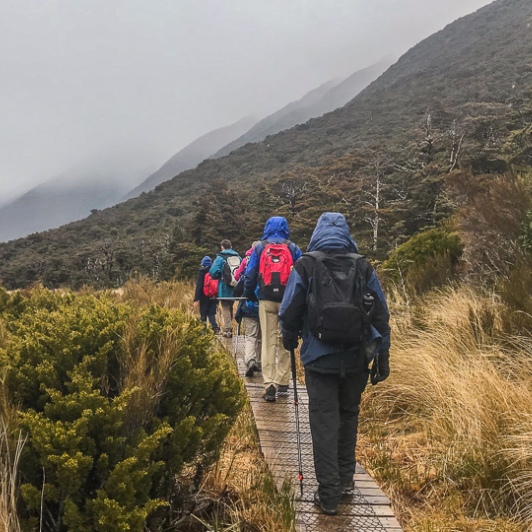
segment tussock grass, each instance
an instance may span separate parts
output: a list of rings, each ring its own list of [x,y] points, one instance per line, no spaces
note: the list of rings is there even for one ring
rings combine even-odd
[[[408,305],[395,293],[391,298],[393,323],[392,374],[387,382],[367,390],[362,411],[360,458],[387,489],[408,530],[526,530],[531,517],[532,466],[532,339],[508,335],[502,328],[505,307],[494,298],[463,288],[433,294],[414,306]],[[449,528],[450,521],[462,524]]]
[[[8,426],[5,421],[3,416],[0,425],[0,532],[18,532],[21,530],[18,518],[17,509],[18,487],[18,465],[21,453],[25,443],[25,439],[20,432],[18,436],[14,441]]]
[[[110,292],[113,298],[119,302],[125,302],[138,307],[155,304],[164,308],[174,308],[190,313],[192,309],[194,292],[192,283],[180,282],[160,282],[156,283],[144,277],[136,279],[131,279],[121,288]]]

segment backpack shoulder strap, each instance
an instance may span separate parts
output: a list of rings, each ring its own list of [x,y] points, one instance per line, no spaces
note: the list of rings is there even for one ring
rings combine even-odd
[[[322,259],[326,257],[327,257],[327,253],[326,253],[322,251],[313,251],[311,252],[306,252],[302,255],[305,256],[309,256],[315,259],[315,260]]]
[[[363,255],[356,253],[349,253],[346,255],[356,260],[364,259],[367,258]]]

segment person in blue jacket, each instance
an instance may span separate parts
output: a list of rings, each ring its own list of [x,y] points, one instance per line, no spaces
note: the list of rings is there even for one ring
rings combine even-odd
[[[262,341],[262,348],[261,352],[263,383],[265,391],[263,397],[268,402],[276,402],[276,394],[287,394],[290,377],[290,354],[282,345],[279,327],[278,313],[281,305],[280,298],[276,301],[262,292],[260,285],[256,297],[255,293],[259,279],[259,270],[262,254],[268,243],[286,244],[294,264],[301,256],[301,251],[297,245],[289,240],[290,233],[287,220],[283,217],[276,216],[271,218],[266,222],[261,242],[255,246],[248,262],[245,275],[244,296],[252,300],[258,297],[259,303],[259,313]]]
[[[248,300],[240,300],[237,309],[235,316],[235,320],[244,327],[245,341],[244,361],[246,368],[245,377],[253,377],[255,372],[261,371],[261,333],[259,317],[258,302],[256,299]],[[261,243],[256,240],[247,251],[241,265],[235,275],[237,282],[232,293],[238,297],[242,297],[244,289],[245,275],[247,264],[255,246]]]
[[[356,462],[355,453],[361,397],[370,375],[372,384],[382,381],[390,375],[389,358],[390,338],[389,313],[385,297],[375,271],[364,258],[360,270],[365,273],[365,292],[373,296],[373,306],[367,340],[361,345],[346,347],[321,341],[310,332],[307,323],[307,297],[311,284],[315,257],[305,254],[294,266],[285,291],[279,314],[284,346],[290,350],[297,348],[300,336],[302,340],[300,357],[305,369],[305,377],[309,400],[309,419],[313,444],[314,465],[319,487],[314,496],[314,503],[326,514],[336,514],[341,495],[352,495],[354,487],[353,478]],[[326,212],[320,217],[312,235],[307,252],[320,251],[330,254],[357,253],[358,249],[344,216],[339,213]],[[368,366],[373,361],[371,372]]]
[[[216,313],[218,302],[216,299],[211,299],[204,294],[205,275],[209,272],[209,270],[212,265],[212,260],[209,256],[205,256],[202,260],[198,273],[194,299],[194,306],[199,308],[201,321],[205,324],[208,319],[215,334],[219,334],[219,328],[216,322]]]
[[[233,297],[233,286],[224,281],[223,274],[224,268],[229,257],[238,257],[240,265],[241,259],[237,252],[232,249],[232,245],[229,240],[225,239],[221,241],[221,250],[217,255],[209,271],[212,278],[219,280],[218,289],[218,298],[229,298]],[[232,325],[234,301],[220,299],[223,322],[223,337],[232,338]]]

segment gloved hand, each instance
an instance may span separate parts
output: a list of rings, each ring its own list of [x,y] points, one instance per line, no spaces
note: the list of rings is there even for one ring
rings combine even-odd
[[[282,339],[284,348],[289,351],[295,350],[298,346],[299,342],[297,338],[295,339],[289,338],[283,335]]]
[[[370,373],[370,380],[372,385],[376,385],[378,383],[387,379],[390,373],[389,358],[389,350],[385,350],[378,353],[372,365]]]

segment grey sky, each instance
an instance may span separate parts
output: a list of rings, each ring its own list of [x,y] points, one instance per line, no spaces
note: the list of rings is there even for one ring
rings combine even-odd
[[[233,0],[0,0],[0,203],[7,197],[57,175],[108,163],[114,177],[128,177],[134,185],[159,167],[167,158],[200,135],[251,114],[261,118],[330,79],[348,75],[390,54],[395,57],[448,23],[487,4],[487,0]]]

